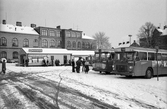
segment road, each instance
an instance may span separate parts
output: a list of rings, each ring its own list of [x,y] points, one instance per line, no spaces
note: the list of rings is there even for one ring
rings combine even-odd
[[[35,75],[34,73],[28,74],[10,72],[7,76],[1,76],[0,86],[0,96],[4,103],[4,104],[2,108],[12,109],[17,108],[23,109],[21,108],[28,108],[33,109],[31,108],[44,109],[94,109],[120,109],[116,107],[105,103],[98,100],[92,97],[86,95],[80,92],[65,85],[61,84],[61,79],[57,82],[51,80],[37,75],[37,72]],[[22,96],[25,100],[23,101],[21,100]],[[27,104],[27,103],[24,102],[28,102],[28,106],[24,105]],[[13,90],[11,92],[10,88],[11,89]]]

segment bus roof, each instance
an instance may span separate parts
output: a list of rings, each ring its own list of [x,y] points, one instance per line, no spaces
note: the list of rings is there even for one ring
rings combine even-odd
[[[101,49],[102,54],[103,53],[114,52],[116,51],[113,49]],[[99,52],[99,49],[94,51],[97,52],[95,53]]]
[[[156,49],[154,48],[150,48],[136,47],[118,47],[120,48],[115,48],[115,52],[121,52],[124,48],[125,52],[137,51],[144,52],[156,52]],[[162,49],[158,49],[158,53],[163,53],[167,54],[167,50]]]

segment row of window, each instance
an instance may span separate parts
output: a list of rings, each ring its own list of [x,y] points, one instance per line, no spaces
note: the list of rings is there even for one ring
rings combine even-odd
[[[78,42],[78,43],[74,41],[73,42],[67,41],[67,48],[77,48],[75,47],[80,48],[81,48],[81,42]],[[93,44],[92,46],[89,42],[83,42],[82,44],[82,48],[93,48]]]
[[[52,39],[50,42],[50,47],[61,47],[61,41],[56,41]],[[5,37],[1,37],[3,38],[0,38],[0,46],[7,46],[7,39]],[[13,38],[12,41],[12,46],[14,47],[18,47],[18,43],[19,43],[17,38]],[[29,41],[26,37],[23,41],[23,47],[29,47]],[[48,41],[45,39],[43,39],[42,42],[42,47],[48,47]],[[38,39],[34,39],[33,44],[34,47],[38,47],[38,41],[39,43]]]
[[[6,58],[7,60],[7,52],[3,51],[0,53],[0,60],[2,58]],[[12,55],[13,57],[13,59],[18,59],[18,52],[16,51],[14,51]]]
[[[60,31],[48,30],[50,31],[43,29],[42,32],[43,37],[44,36],[49,36],[47,35],[52,36],[60,37]],[[48,35],[48,33],[49,33],[49,34]]]
[[[139,59],[142,60],[147,60],[147,53],[145,52],[139,52],[138,55]],[[157,60],[167,60],[167,54],[162,54],[158,53],[157,56]],[[156,53],[148,53],[148,60],[156,60]]]
[[[65,35],[66,33],[66,37],[77,37],[77,38],[81,37],[81,34],[77,32],[72,32],[66,31]]]
[[[50,42],[50,46],[51,48],[54,47],[52,48],[57,47],[61,47],[62,42],[59,40],[60,41],[56,41],[52,39]],[[48,48],[48,44],[49,45],[47,40],[45,39],[43,39],[42,42],[42,47],[44,48]]]
[[[7,46],[7,39],[5,37],[1,37],[0,40],[0,46]],[[18,47],[18,39],[17,38],[13,38],[12,41],[12,46],[14,47]],[[23,47],[29,47],[29,41],[26,37],[23,41]],[[37,39],[36,38],[34,41],[34,46],[39,44],[38,43]],[[36,43],[37,43],[37,44],[36,45]]]

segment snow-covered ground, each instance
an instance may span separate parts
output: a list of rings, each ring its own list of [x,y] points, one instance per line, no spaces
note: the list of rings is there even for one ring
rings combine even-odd
[[[7,72],[15,71],[13,72],[18,73],[23,72],[21,73],[30,74],[32,73],[32,75],[59,82],[60,81],[59,74],[61,75],[62,79],[62,80],[61,84],[63,84],[93,98],[95,98],[103,102],[108,104],[113,105],[122,109],[136,109],[149,108],[147,109],[153,108],[157,109],[161,108],[163,109],[167,109],[167,76],[165,76],[159,77],[159,81],[158,82],[156,77],[155,77],[151,79],[139,78],[126,78],[122,76],[116,75],[112,75],[100,74],[97,72],[91,70],[88,74],[82,73],[84,72],[78,73],[72,73],[71,71],[71,67],[69,66],[64,66],[36,67],[22,67],[16,66],[13,64],[7,64]]]

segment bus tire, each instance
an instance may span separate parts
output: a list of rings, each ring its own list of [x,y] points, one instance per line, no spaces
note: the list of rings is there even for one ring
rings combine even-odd
[[[111,73],[107,71],[104,73],[109,74]]]
[[[151,79],[153,75],[153,72],[151,68],[148,68],[146,71],[146,75],[144,76],[148,79]]]

